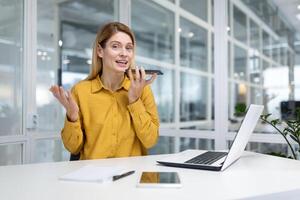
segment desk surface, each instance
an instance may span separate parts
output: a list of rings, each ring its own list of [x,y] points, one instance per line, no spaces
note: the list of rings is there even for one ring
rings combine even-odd
[[[126,199],[135,200],[181,199],[179,200],[196,199],[239,199],[243,198],[256,199],[282,199],[282,197],[290,197],[300,198],[300,162],[293,160],[276,157],[254,153],[244,152],[243,156],[236,162],[223,172],[218,172],[168,167],[157,165],[155,161],[165,155],[109,159],[68,162],[49,163],[9,166],[4,166],[0,167],[0,199],[7,200],[28,199],[33,200],[48,199],[95,200],[112,200],[122,200]],[[58,180],[58,177],[75,170],[88,164],[100,166],[120,166],[129,170],[136,170],[136,173],[127,177],[114,182],[102,184],[96,183],[71,182]],[[165,189],[159,188],[137,188],[136,184],[138,180],[139,172],[144,170],[171,171],[176,171],[179,173],[183,187],[178,189],[170,188]]]

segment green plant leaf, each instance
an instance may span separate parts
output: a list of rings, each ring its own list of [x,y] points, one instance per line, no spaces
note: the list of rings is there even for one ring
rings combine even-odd
[[[300,121],[300,107],[296,108],[295,112],[296,114],[296,119],[299,123]]]
[[[298,125],[297,122],[290,120],[286,122],[287,126],[289,127],[294,131],[296,131]]]
[[[287,128],[286,127],[283,131],[283,132],[285,136],[291,133],[291,131]]]
[[[293,135],[289,135],[294,141],[298,143],[299,141],[297,137]]]
[[[263,120],[267,120],[269,116],[273,115],[269,113],[270,114],[262,115],[259,117]]]
[[[285,135],[296,136],[294,137],[299,138],[300,130],[296,131],[293,130],[288,127],[286,128],[285,128],[283,132],[284,132]]]
[[[283,136],[291,151],[293,155],[292,159],[297,159],[297,157],[294,148],[291,144],[287,137],[288,137],[288,135],[300,145],[300,142],[298,134],[300,134],[300,122],[298,121],[281,121],[286,123],[282,123],[282,125],[286,127],[282,130],[278,127],[278,124],[281,122],[280,119],[268,120],[267,118],[272,114],[268,114],[266,115],[261,115],[260,117],[262,121],[272,126],[277,132]]]
[[[294,123],[296,121],[292,120],[287,120],[286,123]]]
[[[271,124],[275,126],[281,121],[278,119],[273,119],[275,120],[271,120]]]
[[[245,103],[237,103],[235,106],[235,111],[234,115],[237,116],[244,116],[246,113],[246,108],[247,108]]]
[[[293,135],[294,135],[299,138],[300,138],[300,129],[298,127],[297,129],[294,133]],[[299,144],[300,146],[300,143]]]

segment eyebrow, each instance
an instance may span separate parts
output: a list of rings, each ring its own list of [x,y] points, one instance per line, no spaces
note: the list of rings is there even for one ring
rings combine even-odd
[[[111,41],[110,44],[116,42],[114,43],[123,44],[121,42],[117,41]],[[128,44],[132,45],[134,45],[130,42],[125,45],[130,45]]]

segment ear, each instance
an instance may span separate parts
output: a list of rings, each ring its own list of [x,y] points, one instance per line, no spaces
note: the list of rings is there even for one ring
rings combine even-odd
[[[103,53],[104,50],[99,43],[97,46],[97,54],[101,59],[103,56],[103,55],[104,51]]]

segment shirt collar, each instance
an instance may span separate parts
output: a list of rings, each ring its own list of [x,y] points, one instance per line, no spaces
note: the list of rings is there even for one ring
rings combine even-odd
[[[123,88],[128,91],[130,86],[130,82],[129,78],[125,75],[125,79],[124,77],[121,87],[122,88]]]
[[[104,86],[99,76],[98,75],[95,79],[91,80],[91,87],[92,85],[91,89],[92,93],[95,93],[99,91],[103,88],[104,88]],[[121,88],[119,89],[123,88],[128,91],[130,86],[130,81],[128,77],[126,76],[125,76],[121,85]]]

